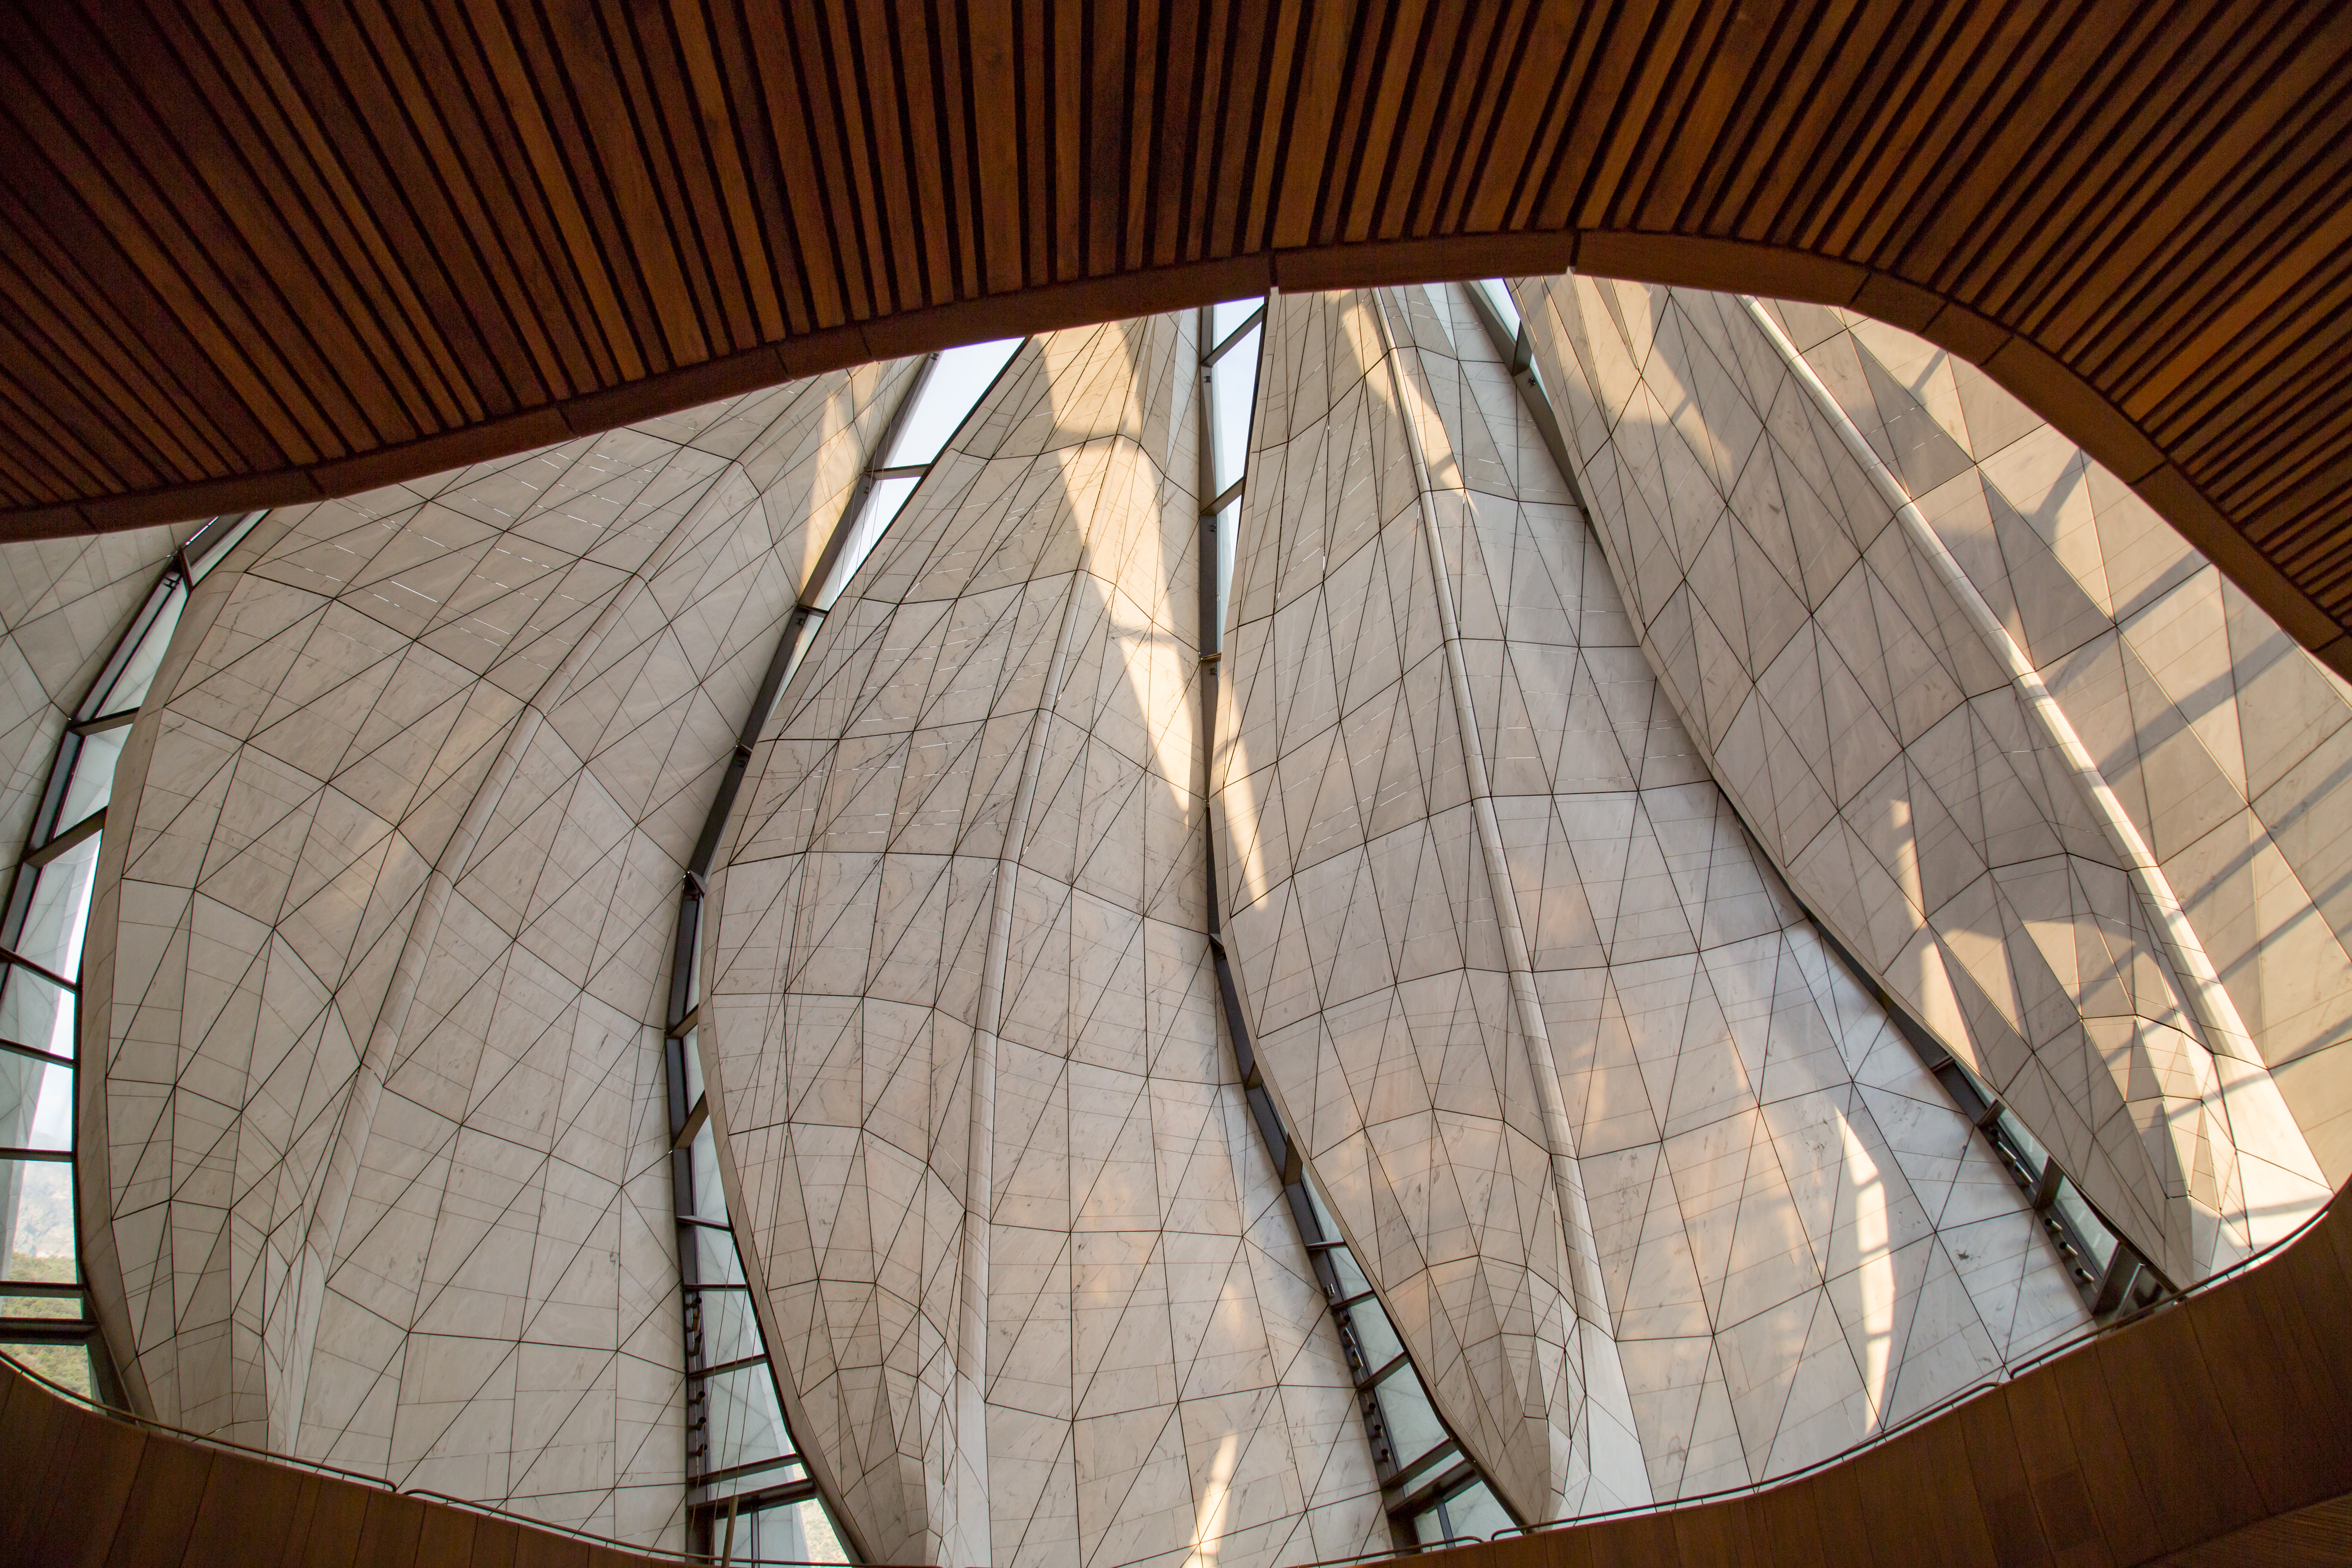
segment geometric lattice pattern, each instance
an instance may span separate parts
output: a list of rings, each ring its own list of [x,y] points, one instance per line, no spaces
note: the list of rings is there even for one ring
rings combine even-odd
[[[1874,1002],[1836,963],[1745,834],[1646,664],[1600,548],[1459,289],[1278,301],[1227,649],[1236,689],[1221,795],[1234,844],[1231,931],[1266,1067],[1359,1252],[1385,1285],[1399,1327],[1498,1482],[1545,1489],[1522,1504],[1549,1517],[1708,1491],[1811,1464],[2082,1324],[2082,1304],[2015,1191]],[[1549,1062],[1563,1102],[1570,1225],[1561,1229],[1530,1062]],[[1544,1384],[1546,1360],[1570,1369],[1567,1388]],[[1446,638],[1456,641],[1465,685],[1449,677]]]
[[[2305,652],[2127,488],[1970,365],[1907,333],[1852,313],[1787,304],[1780,313],[1817,374],[1916,497],[1926,516],[2037,666],[2166,873],[2332,1189],[2352,1178],[2352,1084],[2345,1078],[2352,1031],[2352,895],[2345,875],[2352,850],[2352,688]]]
[[[73,707],[86,693],[159,571],[193,524],[107,535],[11,543],[0,555],[0,868],[13,867],[25,844],[48,767]]]
[[[198,593],[124,757],[115,799],[136,816],[105,839],[113,866],[90,926],[86,1037],[106,1052],[104,1179],[134,1387],[163,1420],[648,1542],[676,1542],[682,1517],[681,1350],[656,1011],[682,866],[814,544],[839,511],[906,370],[887,365],[814,381],[382,492],[275,514]]]
[[[2129,493],[1966,364],[1853,314],[1657,289],[1568,277],[1516,286],[1574,475],[1462,286],[1270,299],[1221,652],[1201,642],[1203,482],[1204,364],[1192,312],[1030,339],[919,480],[879,449],[920,373],[908,361],[824,376],[362,497],[271,513],[193,594],[121,756],[83,957],[82,1053],[106,1068],[81,1117],[91,1287],[132,1399],[166,1421],[656,1546],[685,1540],[688,1405],[670,1140],[723,1194],[764,1338],[705,1337],[697,1366],[756,1381],[762,1345],[823,1503],[877,1557],[1030,1568],[1265,1568],[1381,1549],[1401,1519],[1468,1489],[1530,1521],[1643,1505],[1778,1477],[1831,1456],[2084,1327],[2084,1298],[2032,1205],[1909,1043],[1926,1027],[2050,1148],[2040,1201],[2084,1199],[2179,1284],[2242,1256],[2351,1173],[2352,698]],[[60,725],[173,535],[0,550],[0,855],[13,854]],[[663,1023],[684,877],[772,658],[837,525],[872,483],[906,500],[809,638],[719,824],[685,1034],[709,1122],[672,1123]],[[1230,697],[1201,733],[1204,667]]]
[[[1539,1097],[1482,864],[1408,432],[1383,350],[1376,295],[1278,297],[1270,311],[1249,498],[1239,536],[1226,647],[1233,693],[1214,775],[1232,853],[1226,870],[1229,934],[1261,1063],[1334,1209],[1437,1401],[1499,1491],[1526,1516],[1549,1517],[1552,1498],[1582,1489],[1574,1439],[1590,1378],[1577,1326],[1579,1302]]]
[[[1071,1567],[1188,1557],[1234,1566],[1349,1555],[1385,1545],[1388,1529],[1346,1362],[1220,1033],[1206,931],[1197,727],[1198,351],[1189,313],[1047,335],[1023,349],[835,606],[751,766],[750,805],[714,890],[704,1029],[744,1204],[736,1219],[765,1279],[801,1404],[800,1440],[825,1454],[860,1531],[889,1559]]]
[[[1709,766],[1796,889],[1895,994],[2004,1098],[2116,1227],[2179,1283],[2200,1278],[2290,1226],[2326,1192],[2325,1179],[2262,1064],[2217,1055],[2183,1000],[2183,977],[2113,835],[1998,658],[1775,346],[1734,298],[1568,277],[1521,286],[1539,363],[1557,394],[1582,482],[1646,649]],[[2342,708],[2341,689],[2240,599],[2226,616],[2216,574],[2139,500],[1969,367],[1903,334],[1805,307],[1771,306],[1785,329],[2061,700],[2162,864],[2179,864],[2206,928],[2230,900],[2225,871],[2190,849],[2230,822],[2242,858],[2249,836],[2243,760],[2230,773],[2211,760],[2237,745],[2233,704],[2220,700],[2211,679],[2234,668],[2225,622],[2239,627],[2252,675],[2286,665],[2284,702]],[[2325,1020],[2352,1000],[2352,978],[2320,921],[2294,955],[2309,980],[2314,942],[2328,942],[2317,997],[2266,1007],[2246,921],[2208,943],[2248,1019],[2304,1051],[2334,1039]],[[2126,683],[2139,645],[2157,649],[2186,712],[2150,673]]]

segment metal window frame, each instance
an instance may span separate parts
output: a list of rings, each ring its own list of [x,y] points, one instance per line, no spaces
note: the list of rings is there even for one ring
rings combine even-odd
[[[1994,1158],[2025,1193],[2041,1229],[2096,1321],[2110,1321],[2146,1310],[2179,1289],[2135,1247],[2051,1154],[2037,1163],[1999,1125],[2005,1105],[1888,992],[1832,931],[1793,886],[1781,879],[1806,920],[1849,975],[1878,1003],[1917,1058],[1977,1128]],[[1502,358],[1580,514],[1591,516],[1572,466],[1562,427],[1535,365],[1524,316],[1507,280],[1496,278],[1462,285],[1491,345]],[[2069,1187],[2110,1235],[2114,1249],[2104,1267],[2095,1264],[2096,1243],[2054,1205],[2061,1184]],[[1486,289],[1489,284],[1503,290],[1522,320],[1515,330],[1504,320]],[[1738,817],[1752,850],[1768,862],[1756,834],[1727,791],[1724,796]]]
[[[1281,1181],[1288,1209],[1324,1298],[1348,1366],[1381,1485],[1393,1547],[1400,1552],[1424,1552],[1444,1542],[1420,1540],[1412,1521],[1436,1500],[1450,1499],[1482,1485],[1515,1523],[1527,1523],[1501,1491],[1487,1481],[1434,1396],[1386,1310],[1370,1272],[1355,1266],[1370,1289],[1354,1292],[1340,1277],[1334,1254],[1355,1251],[1343,1237],[1328,1233],[1299,1150],[1259,1069],[1222,929],[1220,886],[1210,770],[1218,717],[1217,700],[1225,603],[1219,519],[1230,515],[1238,529],[1237,503],[1245,492],[1248,455],[1245,442],[1242,471],[1221,491],[1216,490],[1214,377],[1217,366],[1247,334],[1265,326],[1276,294],[1270,290],[1265,302],[1213,345],[1213,305],[1199,308],[1195,341],[1200,345],[1196,395],[1201,411],[1196,494],[1211,497],[1199,510],[1198,622],[1200,720],[1197,742],[1200,796],[1211,818],[1204,832],[1205,925],[1225,1035],[1253,1122]],[[1423,1451],[1404,1457],[1397,1452],[1380,1387],[1401,1374],[1412,1376],[1444,1433],[1438,1442]],[[1376,1313],[1401,1352],[1375,1366],[1364,1350],[1354,1321],[1359,1311]],[[1261,333],[1257,363],[1250,364],[1252,426],[1267,339]]]
[[[109,816],[102,805],[63,826],[57,820],[81,771],[89,738],[131,724],[143,710],[152,685],[130,705],[110,708],[127,669],[169,616],[162,658],[195,587],[268,513],[257,511],[217,516],[205,522],[176,549],[120,634],[95,679],[71,710],[45,779],[25,848],[10,871],[7,895],[0,903],[0,999],[16,984],[18,971],[64,997],[77,1047],[71,1058],[26,1042],[0,1039],[0,1051],[71,1074],[71,1113],[68,1142],[64,1149],[0,1148],[0,1157],[22,1164],[69,1164],[75,1237],[74,1279],[68,1281],[0,1280],[0,1299],[71,1300],[80,1309],[76,1318],[0,1315],[0,1346],[80,1344],[88,1354],[93,1395],[103,1405],[121,1409],[127,1397],[101,1326],[85,1268],[87,1224],[81,1188],[80,1135],[84,1093],[102,1092],[104,1074],[84,1075],[79,983],[16,952],[46,867],[103,833]],[[16,1213],[13,1209],[0,1218],[12,1244]],[[89,905],[80,914],[86,933]]]

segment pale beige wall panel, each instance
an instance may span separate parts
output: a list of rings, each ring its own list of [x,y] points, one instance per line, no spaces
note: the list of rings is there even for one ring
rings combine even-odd
[[[681,1348],[657,1020],[682,865],[812,551],[845,500],[906,370],[887,365],[817,380],[360,498],[274,514],[200,590],[124,758],[90,930],[86,1038],[106,1054],[103,1235],[111,1256],[100,1289],[131,1342],[119,1348],[137,1391],[165,1421],[649,1543],[677,1542],[682,1521]]]
[[[1736,817],[1647,663],[1602,550],[1458,288],[1280,299],[1274,312],[1225,660],[1235,693],[1216,775],[1227,836],[1229,931],[1268,1078],[1455,1431],[1534,1515],[1574,1514],[1747,1483],[1815,1462],[2082,1325],[2082,1303],[2015,1190],[1866,992],[1838,965]],[[1555,1080],[1559,1121],[1549,1116],[1538,1074]]]
[[[752,762],[735,838],[712,889],[704,1038],[742,1199],[736,1216],[781,1324],[775,1355],[807,1415],[799,1437],[825,1455],[860,1531],[889,1559],[1073,1567],[1190,1557],[1234,1567],[1350,1555],[1388,1542],[1372,1459],[1321,1294],[1221,1041],[1204,921],[1203,811],[1198,795],[1196,354],[1189,316],[1049,334],[1024,348],[832,611]]]
[[[1969,367],[1905,334],[1838,312],[1773,305],[1769,331],[1738,298],[1570,277],[1520,284],[1539,363],[1560,407],[1580,479],[1661,681],[1723,784],[1808,902],[1919,1017],[2000,1091],[2114,1223],[2176,1280],[2195,1279],[2290,1226],[2325,1190],[2326,1176],[2262,1058],[2288,1062],[2324,1049],[2351,986],[2326,923],[2280,921],[2275,954],[2298,978],[2263,980],[2254,913],[2217,921],[2233,871],[2245,888],[2277,854],[2263,847],[2229,868],[2208,864],[2221,837],[2249,841],[2247,800],[2215,755],[2234,755],[2238,732],[2215,678],[2232,665],[2225,623],[2252,627],[2225,611],[2212,573],[2139,501]],[[2158,641],[2210,667],[2184,710],[2150,677],[2128,687],[2124,657],[2139,641]],[[1918,512],[1927,535],[1913,533],[1837,427],[1842,415]],[[2273,681],[2324,710],[2329,679],[2301,666]],[[2147,893],[2149,874],[2176,887],[2189,921],[2168,928]],[[1837,408],[1810,391],[1772,333],[1781,332]],[[2248,684],[2284,651],[2249,640]],[[2152,849],[2151,865],[2135,871],[2124,819]],[[2085,784],[2094,773],[2122,805],[2110,817]],[[2324,1094],[2303,1097],[2313,1132],[2327,1122]],[[2161,747],[2179,761],[2151,773],[2141,758]],[[2043,679],[2057,701],[2039,710],[2029,686]],[[2211,635],[2159,630],[2188,618]]]

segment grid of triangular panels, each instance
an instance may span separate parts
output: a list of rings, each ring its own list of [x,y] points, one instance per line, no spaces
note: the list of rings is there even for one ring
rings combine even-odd
[[[845,587],[925,477],[939,453],[1022,343],[1015,338],[926,355],[898,378],[890,414],[867,448],[863,470],[802,576],[798,598],[771,656],[685,867],[663,1009],[671,1170],[686,1332],[687,1550],[728,1559],[841,1562],[849,1554],[841,1520],[825,1502],[828,1470],[793,1438],[780,1399],[783,1387],[768,1344],[772,1303],[745,1268],[726,1193],[728,1152],[703,1076],[699,949],[709,873],[730,823],[754,743],[767,727],[775,703]]]
[[[1285,1196],[1328,1305],[1350,1373],[1396,1542],[1421,1548],[1487,1534],[1517,1522],[1425,1386],[1380,1297],[1330,1213],[1262,1073],[1222,931],[1223,875],[1213,832],[1203,861],[1212,953],[1223,1030],[1255,1126],[1283,1180]],[[1199,662],[1202,741],[1220,733],[1219,679],[1239,529],[1245,501],[1248,455],[1269,300],[1260,297],[1204,307],[1199,318],[1204,436],[1200,445],[1201,507]]]
[[[876,366],[350,500],[279,512],[199,599],[124,761],[121,869],[93,919],[88,988],[107,1004],[106,1189],[138,1393],[163,1419],[653,1544],[676,1538],[682,1515],[679,1330],[657,1025],[649,1025],[684,857],[809,555],[811,523],[839,509],[894,372]]]
[[[1357,1248],[1491,1475],[1562,1513],[1763,1479],[1833,1452],[2081,1323],[2082,1307],[2009,1183],[1865,992],[1836,966],[1715,788],[1644,663],[1605,563],[1463,294],[1451,289],[1281,301],[1272,319],[1251,504],[1226,649],[1235,700],[1217,773],[1232,845],[1232,931],[1267,1068]],[[1547,1053],[1566,1100],[1589,1228],[1561,1227],[1530,1075]],[[1491,787],[1474,801],[1445,638],[1456,637]],[[1496,912],[1496,862],[1525,939],[1539,1051]],[[1444,629],[1432,551],[1446,562]]]
[[[714,881],[704,1017],[752,1238],[807,1417],[799,1436],[834,1458],[843,1505],[880,1555],[954,1562],[1124,1563],[1193,1553],[1234,1565],[1349,1555],[1387,1542],[1380,1489],[1318,1284],[1221,1046],[1206,939],[1194,710],[1196,352],[1190,318],[1163,318],[1045,336],[1017,357],[827,620],[754,763],[740,829]]]
[[[876,1554],[1092,1566],[1212,1554],[1231,1566],[1346,1555],[1388,1539],[1355,1383],[1219,1030],[1202,888],[1215,834],[1226,931],[1265,1083],[1445,1425],[1525,1518],[1685,1496],[1821,1458],[2078,1327],[2084,1310],[2021,1194],[1779,881],[1780,827],[1746,837],[1642,587],[1685,542],[1595,505],[1589,525],[1459,289],[1273,301],[1214,736],[1198,734],[1199,348],[1189,315],[1048,335],[1022,352],[858,574],[777,707],[711,884],[699,1048],[750,1287],[766,1300],[796,1421]],[[677,1538],[687,1473],[661,1014],[682,870],[784,625],[897,401],[898,369],[827,378],[373,497],[283,514],[197,602],[123,761],[129,832],[92,924],[91,993],[107,998],[106,1184],[136,1378],[169,1417],[650,1542]]]
[[[2090,1203],[2178,1286],[2281,1234],[2352,1166],[2335,1047],[2352,994],[2334,886],[2346,798],[2324,758],[2352,707],[2342,684],[2298,649],[2136,496],[1967,363],[1901,331],[1841,311],[1764,305],[1838,405],[1825,411],[1737,298],[1567,278],[1523,284],[1538,356],[1559,391],[1587,492],[1651,659],[1717,777],[1809,904],[2053,1154]],[[2182,977],[2110,834],[2011,679],[1830,423],[1851,419],[2043,679],[2173,887],[2270,1071],[2211,1052],[2182,1004]]]

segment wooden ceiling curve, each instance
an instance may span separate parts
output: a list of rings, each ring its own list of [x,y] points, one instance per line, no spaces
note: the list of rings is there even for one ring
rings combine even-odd
[[[0,538],[81,532],[356,491],[850,363],[1255,292],[1563,268],[1852,304],[1975,361],[2134,485],[2309,646],[2352,669],[2352,9],[2257,0],[1997,5],[1885,0],[11,0],[0,31]]]

